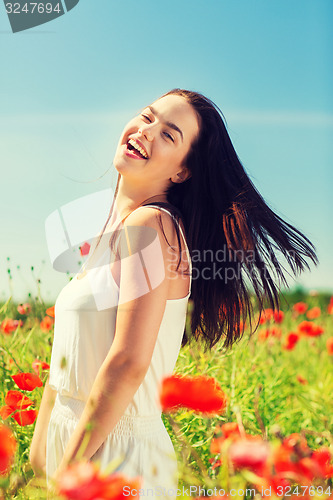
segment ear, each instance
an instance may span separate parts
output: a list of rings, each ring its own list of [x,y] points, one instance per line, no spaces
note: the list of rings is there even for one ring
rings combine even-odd
[[[181,183],[185,181],[191,177],[191,173],[189,169],[185,166],[184,166],[181,172],[179,172],[172,177],[170,179],[172,183]]]

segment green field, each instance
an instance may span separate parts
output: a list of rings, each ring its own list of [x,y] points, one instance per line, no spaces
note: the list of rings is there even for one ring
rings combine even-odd
[[[207,375],[216,379],[228,399],[226,410],[219,415],[207,416],[185,408],[163,415],[163,420],[171,436],[177,455],[180,474],[179,488],[184,488],[196,485],[206,489],[223,488],[226,492],[235,487],[238,493],[231,498],[251,498],[254,494],[244,489],[253,487],[256,477],[250,466],[239,469],[228,466],[227,455],[223,455],[222,466],[213,466],[221,456],[211,454],[210,449],[216,425],[236,421],[246,434],[258,435],[276,447],[285,438],[296,432],[305,438],[311,451],[327,446],[333,454],[333,404],[332,400],[333,384],[333,358],[327,341],[333,337],[333,316],[328,310],[330,295],[321,293],[309,295],[299,289],[293,292],[284,292],[281,302],[281,309],[284,313],[284,319],[277,325],[273,319],[260,326],[250,339],[246,329],[242,340],[226,353],[219,344],[206,354],[202,347],[193,343],[181,349],[175,372],[186,375]],[[0,306],[0,323],[7,319],[22,320],[23,325],[5,334],[3,326],[0,333],[1,345],[0,355],[2,375],[0,385],[0,407],[5,406],[5,397],[9,390],[19,390],[11,375],[21,372],[33,372],[32,364],[36,358],[49,364],[50,360],[53,333],[52,319],[42,330],[40,325],[50,304],[44,304],[41,299],[29,300],[31,311],[27,314],[20,314],[12,300]],[[11,472],[1,479],[2,498],[46,498],[45,490],[36,487],[28,458],[34,423],[22,426],[10,416],[1,422],[10,427],[17,442],[17,449]],[[302,495],[325,499],[333,494],[332,474],[325,477],[314,477],[311,483],[315,488]],[[305,320],[322,327],[323,331],[315,336],[302,334],[293,348],[286,349],[287,336],[292,332],[298,332],[298,325]],[[318,318],[308,319],[306,313],[297,315],[291,306],[300,301],[306,302],[308,310],[319,306]],[[36,387],[32,392],[21,391],[33,401],[31,408],[38,409],[44,387]],[[41,377],[44,384],[47,377],[47,370]],[[191,304],[190,302],[187,322],[189,326]],[[256,498],[261,498],[259,489]],[[263,332],[270,328],[268,335]]]

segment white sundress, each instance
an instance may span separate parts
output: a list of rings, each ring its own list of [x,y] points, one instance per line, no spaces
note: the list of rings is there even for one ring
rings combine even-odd
[[[112,298],[111,303],[116,304],[119,297],[119,289],[108,266],[95,267],[79,280],[76,275],[60,292],[55,305],[55,326],[50,368],[49,384],[57,393],[49,424],[47,435],[46,470],[48,480],[52,477],[60,462],[67,444],[83,411],[97,373],[109,351],[114,337],[117,311],[117,305],[97,307],[92,287],[97,280],[101,288],[107,291],[107,296]],[[90,460],[99,462],[102,471],[112,460],[119,459],[115,472],[119,472],[130,478],[141,476],[144,496],[175,497],[178,485],[178,472],[176,454],[171,440],[161,418],[161,408],[158,401],[158,387],[163,376],[172,374],[180,351],[185,324],[189,294],[181,299],[167,300],[150,365],[145,377],[119,421],[107,438]],[[191,275],[192,269],[190,256],[181,227],[178,225],[184,241]],[[168,210],[154,205],[148,205],[164,211],[172,215]],[[94,271],[93,280],[88,275]],[[111,258],[107,250],[107,259]]]

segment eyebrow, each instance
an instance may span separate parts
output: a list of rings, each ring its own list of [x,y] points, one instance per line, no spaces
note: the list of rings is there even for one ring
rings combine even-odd
[[[180,134],[182,140],[183,142],[183,134],[181,130],[178,126],[173,123],[169,121],[164,121],[162,120],[165,125],[166,125],[170,128],[176,131]],[[153,113],[152,114],[158,117],[159,116],[156,110],[151,106],[147,106],[149,110]]]

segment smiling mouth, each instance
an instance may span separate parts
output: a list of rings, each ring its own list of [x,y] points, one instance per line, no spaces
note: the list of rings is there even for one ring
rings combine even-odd
[[[144,149],[136,143],[136,141],[132,139],[129,139],[126,144],[127,145],[127,149],[137,156],[138,157],[143,159],[147,159],[149,158],[148,155]]]

